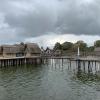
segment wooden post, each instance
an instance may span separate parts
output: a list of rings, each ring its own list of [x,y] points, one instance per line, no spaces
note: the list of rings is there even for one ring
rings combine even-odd
[[[70,69],[71,67],[71,58],[70,60]]]
[[[85,61],[83,61],[84,73],[85,71]]]
[[[26,57],[25,60],[25,65],[27,62],[26,61]]]
[[[63,65],[63,57],[62,59],[62,67]]]
[[[96,70],[96,60],[95,62],[95,72]]]
[[[88,61],[88,73],[92,72],[90,70],[91,65],[90,67],[90,61]]]
[[[78,71],[82,70],[81,69],[81,63],[80,59],[76,60],[78,61]]]

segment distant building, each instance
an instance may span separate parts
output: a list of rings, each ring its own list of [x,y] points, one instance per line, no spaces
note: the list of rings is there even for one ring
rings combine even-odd
[[[44,49],[45,48],[41,47],[41,53],[44,53]]]
[[[62,54],[62,50],[55,50],[54,53],[55,56],[61,56]]]
[[[100,47],[95,47],[94,52],[96,56],[100,56]]]
[[[42,54],[44,56],[52,56],[53,52],[53,50],[48,47],[47,47]]]
[[[41,47],[41,56],[44,56],[45,55],[45,51],[43,47]]]
[[[48,55],[52,53],[52,51],[48,46],[45,51],[46,55],[47,53]]]

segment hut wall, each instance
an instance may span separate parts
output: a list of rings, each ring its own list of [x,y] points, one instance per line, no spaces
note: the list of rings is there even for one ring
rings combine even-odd
[[[11,58],[12,57],[16,57],[16,54],[12,53],[13,54],[9,53],[5,53],[4,52],[3,57]]]
[[[26,57],[30,57],[32,55],[30,53],[26,53]]]

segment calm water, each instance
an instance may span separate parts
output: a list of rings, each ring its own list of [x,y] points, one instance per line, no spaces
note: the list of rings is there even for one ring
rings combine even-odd
[[[0,69],[0,100],[100,100],[100,82],[98,77],[96,80],[96,76],[91,74],[90,76],[87,74],[81,73],[77,73],[76,68],[77,70],[76,63],[74,62],[72,62],[71,66],[69,66],[69,62],[66,60],[63,61],[63,65],[61,60],[48,60],[50,61],[46,61],[45,64],[34,66],[32,65],[15,67],[3,68]]]

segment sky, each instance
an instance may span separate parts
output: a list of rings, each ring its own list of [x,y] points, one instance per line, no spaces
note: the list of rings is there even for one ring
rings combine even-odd
[[[93,42],[100,39],[100,0],[0,0],[0,44],[6,44],[22,42],[34,42],[39,44],[40,46],[44,46],[44,47],[48,46],[52,47],[56,42],[58,42],[62,43],[66,41],[73,42],[73,43],[79,40],[83,40],[89,44],[87,45],[93,45]]]

